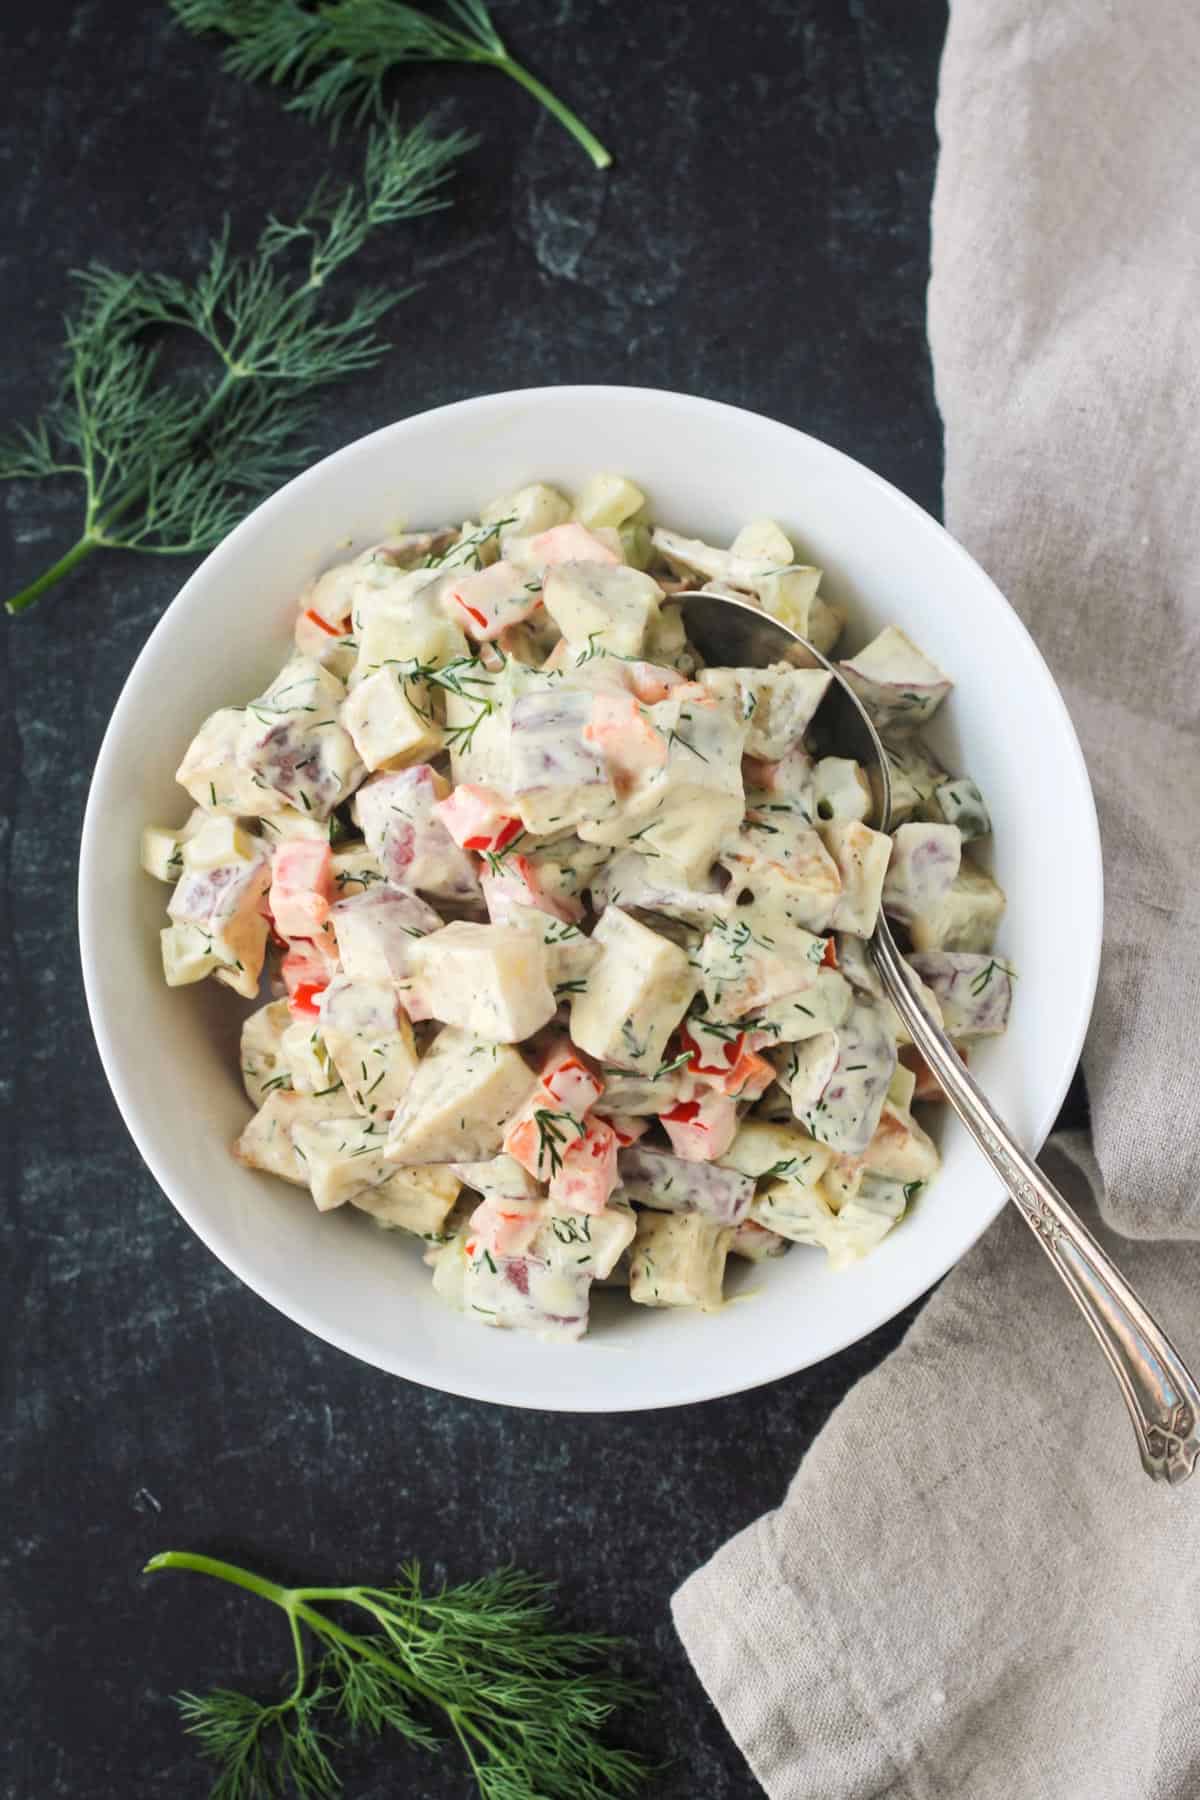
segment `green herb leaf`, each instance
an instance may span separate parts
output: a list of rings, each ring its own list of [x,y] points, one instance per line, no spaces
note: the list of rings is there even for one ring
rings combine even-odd
[[[562,1147],[582,1137],[585,1133],[573,1113],[542,1108],[536,1108],[533,1115],[539,1138],[539,1168],[544,1158],[549,1162],[551,1176],[557,1175],[562,1166]]]
[[[268,1704],[230,1688],[178,1696],[185,1727],[220,1770],[214,1794],[222,1800],[259,1800],[259,1796],[288,1793],[310,1800],[329,1800],[341,1790],[332,1760],[342,1734],[377,1737],[392,1731],[412,1746],[436,1752],[448,1734],[460,1744],[482,1800],[510,1800],[537,1795],[543,1800],[616,1800],[639,1790],[652,1772],[641,1757],[605,1743],[602,1730],[616,1707],[647,1704],[646,1690],[612,1669],[619,1639],[561,1630],[554,1621],[549,1584],[510,1568],[466,1584],[425,1592],[417,1564],[405,1566],[395,1587],[282,1587],[236,1565],[184,1551],[153,1556],[145,1572],[173,1569],[196,1572],[227,1582],[279,1607],[288,1620],[295,1665],[283,1698]]]
[[[73,477],[82,485],[83,525],[76,543],[8,603],[9,612],[23,611],[96,549],[115,548],[162,556],[202,553],[222,539],[255,501],[312,457],[304,435],[315,414],[314,394],[326,385],[376,364],[387,347],[373,328],[403,294],[403,289],[367,289],[340,311],[326,302],[326,283],[378,230],[447,205],[442,190],[452,164],[474,141],[461,132],[437,139],[423,122],[405,134],[393,123],[372,132],[361,182],[338,193],[322,182],[299,218],[290,224],[271,218],[248,256],[232,252],[227,227],[211,245],[206,266],[194,281],[140,271],[128,274],[96,263],[77,275],[83,300],[66,327],[67,366],[60,392],[40,420],[0,447],[0,479]],[[167,370],[160,357],[164,334],[178,335],[202,352],[202,365]]]
[[[440,13],[427,12],[397,0],[332,0],[315,7],[298,0],[171,0],[176,17],[191,32],[219,31],[234,41],[225,54],[226,68],[239,76],[297,90],[288,107],[315,121],[331,121],[334,133],[347,117],[356,123],[384,112],[383,85],[392,68],[408,63],[465,63],[501,70],[529,92],[570,132],[599,170],[611,165],[611,155],[571,109],[512,57],[496,29],[484,0],[444,0]]]

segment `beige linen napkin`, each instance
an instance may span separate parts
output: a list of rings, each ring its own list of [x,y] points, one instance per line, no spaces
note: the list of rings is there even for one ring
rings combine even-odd
[[[1195,0],[953,0],[937,111],[942,150],[934,202],[930,334],[946,441],[946,520],[1025,617],[1066,694],[1097,790],[1106,866],[1106,951],[1085,1060],[1095,1124],[1095,1153],[1078,1137],[1047,1149],[1046,1168],[1085,1212],[1099,1199],[1102,1236],[1196,1368],[1199,1358],[1200,1208],[1200,14]],[[1009,1211],[945,1282],[894,1355],[850,1393],[804,1461],[782,1506],[733,1539],[676,1594],[675,1621],[695,1668],[772,1800],[1195,1800],[1200,1794],[1200,1479],[1173,1491],[1145,1479],[1118,1392],[1086,1330],[1023,1223]],[[1020,993],[1013,1030],[1037,1030],[1037,994]],[[1037,759],[1015,730],[1012,753]]]

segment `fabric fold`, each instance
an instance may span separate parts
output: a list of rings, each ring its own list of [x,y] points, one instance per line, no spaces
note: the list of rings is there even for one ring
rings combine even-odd
[[[1071,0],[1032,10],[1021,0],[953,0],[940,84],[929,331],[946,441],[945,518],[1023,615],[1062,688],[1084,747],[1098,802],[1106,870],[1105,954],[1085,1058],[1095,1136],[1050,1145],[1043,1162],[1196,1367],[1200,1359],[1200,1112],[1196,1043],[1200,998],[1200,505],[1200,12],[1179,0]],[[782,1505],[725,1545],[675,1596],[675,1623],[697,1673],[772,1800],[1194,1800],[1199,1791],[1200,1481],[1171,1490],[1146,1480],[1119,1393],[1083,1322],[1025,1224],[1010,1209],[948,1276],[893,1355],[846,1396],[805,1458]],[[1019,992],[1012,1030],[1037,1030],[1038,995]],[[1013,695],[1014,753],[1037,759],[1020,737],[1020,695]]]
[[[1195,1724],[1195,1619],[1200,1598],[1200,1498],[1188,1488],[1152,1487],[1141,1470],[1123,1405],[1086,1328],[1029,1230],[1009,1211],[948,1278],[892,1356],[851,1390],[808,1453],[781,1508],[749,1526],[685,1583],[673,1602],[676,1627],[707,1691],[771,1800],[943,1800],[1119,1800],[1200,1794],[1200,1732]],[[1046,1168],[1156,1310],[1187,1327],[1177,1334],[1183,1354],[1200,1358],[1200,1248],[1121,1242],[1096,1216],[1084,1178],[1059,1150],[1046,1151]]]

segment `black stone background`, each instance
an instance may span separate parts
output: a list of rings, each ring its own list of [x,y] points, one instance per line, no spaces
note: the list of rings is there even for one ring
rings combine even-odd
[[[747,1800],[759,1790],[691,1673],[668,1621],[672,1588],[729,1536],[778,1501],[802,1454],[844,1391],[897,1342],[915,1309],[832,1361],[756,1392],[692,1409],[604,1418],[509,1411],[431,1393],[362,1366],[307,1336],[237,1284],[179,1221],[138,1160],[108,1095],[86,1018],[76,955],[74,885],[79,827],[95,753],[109,712],[142,642],[191,565],[117,555],[94,561],[25,620],[0,624],[7,688],[2,710],[3,938],[3,1516],[0,1520],[0,1669],[6,1796],[201,1796],[208,1782],[167,1697],[181,1686],[269,1683],[288,1653],[275,1615],[199,1579],[138,1576],[146,1556],[169,1545],[237,1553],[284,1577],[381,1579],[406,1555],[464,1578],[510,1558],[558,1579],[575,1621],[630,1634],[662,1704],[632,1735],[677,1759],[654,1788],[661,1800]],[[413,117],[436,101],[485,140],[460,174],[453,211],[394,234],[369,259],[374,277],[426,283],[386,324],[396,349],[380,370],[328,398],[317,435],[322,454],[399,416],[470,394],[538,383],[613,380],[701,392],[793,422],[847,450],[937,512],[942,458],[923,324],[941,5],[910,0],[534,1],[496,9],[517,51],[576,103],[617,154],[615,169],[597,176],[555,124],[501,76],[457,68],[405,72],[393,91]],[[329,156],[323,135],[220,70],[214,48],[185,38],[149,0],[4,0],[0,121],[0,405],[15,420],[31,417],[52,380],[70,269],[92,258],[188,270],[227,209],[244,238],[267,207],[289,214]],[[0,516],[3,592],[14,590],[71,540],[75,501],[9,486]],[[466,1796],[460,1765],[375,1751],[346,1761],[348,1796]]]

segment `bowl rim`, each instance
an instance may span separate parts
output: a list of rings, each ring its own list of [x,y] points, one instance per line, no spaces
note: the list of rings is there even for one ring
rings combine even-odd
[[[849,1330],[818,1357],[797,1361],[786,1350],[747,1381],[736,1377],[690,1395],[648,1399],[636,1392],[615,1406],[568,1394],[550,1401],[510,1394],[502,1397],[467,1379],[436,1380],[400,1346],[385,1359],[355,1343],[351,1334],[320,1319],[273,1280],[252,1270],[236,1245],[210,1223],[197,1217],[185,1188],[163,1167],[139,1126],[138,1110],[124,1081],[113,1032],[101,1001],[95,972],[102,952],[99,867],[104,845],[102,798],[129,724],[123,717],[142,664],[170,628],[171,615],[193,590],[236,560],[242,541],[337,464],[361,456],[369,446],[390,447],[430,421],[481,415],[513,405],[584,403],[598,395],[621,397],[632,407],[666,401],[718,419],[753,422],[753,426],[797,438],[891,498],[920,530],[934,533],[976,581],[982,581],[1026,641],[1048,708],[1058,715],[1086,809],[1080,823],[1089,849],[1091,913],[1081,925],[1091,946],[1087,979],[1074,998],[1074,1015],[1063,1041],[1072,1047],[1052,1092],[1048,1092],[1025,1146],[1035,1156],[1046,1141],[1078,1065],[1095,998],[1101,959],[1104,907],[1102,848],[1095,800],[1085,760],[1066,702],[1029,629],[991,577],[935,517],[884,477],[824,439],[749,408],[676,390],[620,384],[593,383],[540,385],[475,395],[410,414],[350,441],[298,473],[255,507],[194,569],[170,601],[134,659],[115,702],[98,751],[88,793],[81,835],[77,894],[79,943],[85,998],[100,1061],[118,1111],[144,1163],[174,1208],[207,1249],[255,1294],[296,1325],[361,1362],[430,1389],[494,1405],[549,1412],[632,1412],[703,1403],[760,1387],[812,1367],[864,1339],[931,1290],[962,1259],[999,1215],[1008,1199],[1002,1190],[962,1249],[935,1264],[905,1296],[882,1301],[863,1326]]]

